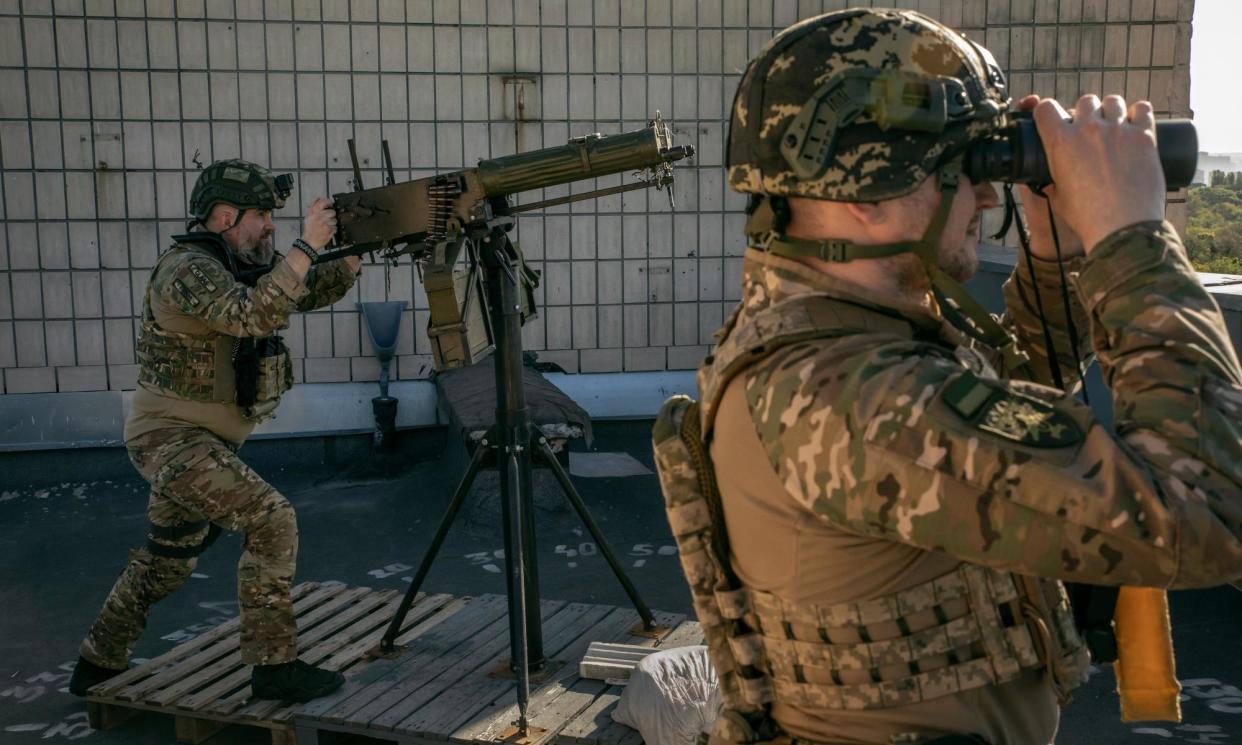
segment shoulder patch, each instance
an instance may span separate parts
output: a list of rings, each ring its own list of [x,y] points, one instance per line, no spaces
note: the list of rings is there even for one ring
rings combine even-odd
[[[179,279],[173,279],[173,285],[187,302],[192,306],[197,306],[201,303],[196,295]]]
[[[193,277],[199,281],[208,292],[213,293],[218,289],[216,284],[212,281],[203,270],[191,262],[188,268]]]
[[[1073,446],[1082,441],[1083,435],[1078,426],[1067,413],[1044,401],[1005,388],[1001,383],[980,378],[971,373],[964,373],[947,386],[940,397],[954,413],[977,429],[1026,446],[1038,448],[1060,448]]]

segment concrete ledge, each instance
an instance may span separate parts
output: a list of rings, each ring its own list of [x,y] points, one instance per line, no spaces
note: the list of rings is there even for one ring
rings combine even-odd
[[[119,446],[132,392],[105,391],[80,393],[12,394],[0,397],[0,452]],[[379,393],[375,383],[306,383],[295,386],[283,399],[275,418],[256,429],[252,440],[368,433],[374,429],[370,400]],[[549,373],[545,376],[578,403],[595,419],[652,418],[666,399],[676,393],[694,394],[695,383],[693,371],[589,374]],[[435,389],[430,381],[397,381],[390,384],[390,394],[400,400],[397,425],[404,429],[439,426]]]

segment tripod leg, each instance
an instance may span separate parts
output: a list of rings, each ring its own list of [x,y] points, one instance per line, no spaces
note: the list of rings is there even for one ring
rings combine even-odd
[[[476,448],[465,474],[459,483],[436,533],[398,609],[390,623],[380,644],[381,651],[385,653],[391,652],[400,628],[446,536],[472,485],[473,481],[490,446],[479,443]]]
[[[509,504],[507,529],[518,539],[512,541],[513,550],[506,553],[506,566],[509,578],[508,590],[511,651],[517,686],[517,700],[519,712],[518,727],[523,736],[527,733],[527,714],[529,698],[529,645],[527,621],[527,604],[525,567],[526,558],[521,537],[525,507],[521,490],[521,470],[517,453],[510,449],[505,458],[505,479],[507,487],[503,496]]]
[[[542,436],[537,436],[535,440],[537,447],[537,451],[553,472],[566,497],[576,511],[640,616],[645,629],[650,630],[655,627],[655,620],[650,610],[641,598],[616,557],[599,527],[594,521],[581,497],[577,492],[568,475]]]

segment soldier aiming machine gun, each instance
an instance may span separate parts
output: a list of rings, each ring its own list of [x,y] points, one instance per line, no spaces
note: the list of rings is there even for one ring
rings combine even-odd
[[[644,188],[668,189],[671,202],[672,163],[694,154],[691,145],[674,146],[670,130],[657,114],[645,129],[608,136],[594,134],[570,140],[566,145],[482,161],[474,168],[396,184],[386,141],[382,146],[388,185],[364,190],[352,139],[349,144],[357,192],[334,195],[340,248],[320,254],[318,262],[376,251],[384,260],[410,254],[421,268],[431,310],[428,333],[433,343],[437,371],[472,364],[495,346],[496,421],[478,447],[450,502],[438,530],[380,644],[379,654],[391,654],[402,623],[486,456],[493,455],[500,475],[512,670],[516,677],[519,717],[511,734],[529,735],[527,715],[530,676],[547,668],[542,643],[531,483],[532,457],[550,468],[643,621],[633,632],[651,634],[657,628],[652,614],[633,586],[561,465],[528,415],[522,378],[521,324],[534,313],[533,289],[539,280],[508,235],[517,213]],[[516,206],[509,202],[513,194],[634,170],[640,175],[634,183]],[[455,270],[464,249],[468,269]]]

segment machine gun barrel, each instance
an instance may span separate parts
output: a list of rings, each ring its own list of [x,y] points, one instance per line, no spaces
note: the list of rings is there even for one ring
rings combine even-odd
[[[572,139],[567,144],[480,161],[477,167],[485,193],[489,196],[501,196],[560,185],[575,181],[657,166],[682,158],[688,154],[684,147],[674,149],[668,127],[657,121],[653,126],[630,132],[605,136],[598,133]]]

